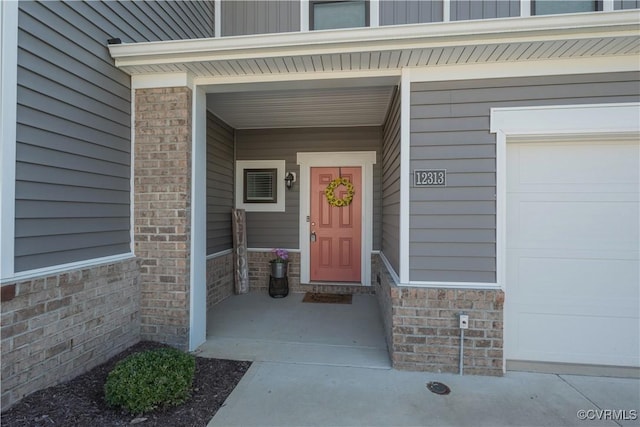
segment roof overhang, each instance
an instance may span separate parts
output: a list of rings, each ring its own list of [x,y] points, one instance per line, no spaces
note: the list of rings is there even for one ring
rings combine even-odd
[[[640,52],[640,10],[621,11],[448,22],[354,29],[255,35],[215,38],[109,45],[110,54],[115,60],[116,66],[131,75],[146,75],[158,73],[187,73],[193,78],[218,78],[299,73],[370,71],[392,74],[405,67],[428,67],[446,65],[502,63],[536,60],[618,56],[637,56]]]

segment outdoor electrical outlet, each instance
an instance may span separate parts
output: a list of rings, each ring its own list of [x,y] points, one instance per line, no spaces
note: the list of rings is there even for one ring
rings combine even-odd
[[[460,314],[459,317],[459,328],[464,329],[468,329],[469,325],[469,316],[465,314]]]

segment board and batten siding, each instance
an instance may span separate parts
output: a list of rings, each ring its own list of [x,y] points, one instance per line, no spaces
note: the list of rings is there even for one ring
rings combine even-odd
[[[380,126],[364,127],[314,128],[236,130],[236,160],[286,160],[286,171],[294,171],[299,178],[299,165],[297,165],[297,152],[303,152],[375,151],[378,160],[373,169],[374,178],[373,249],[379,249],[381,238],[381,200],[380,196],[381,180],[380,155],[382,144],[382,130]],[[298,180],[285,195],[285,212],[247,212],[247,242],[249,248],[271,248],[280,247],[292,249],[299,249],[299,208],[300,184]]]
[[[300,31],[300,1],[278,0],[263,1],[259,0],[222,0],[221,7],[221,36],[232,36],[258,34],[291,32]]]
[[[234,200],[234,130],[211,112],[207,112],[207,239],[207,255],[233,248],[232,233],[231,212]]]
[[[490,108],[505,107],[630,102],[638,102],[640,98],[640,72],[624,73],[516,78],[439,82],[412,83],[411,92],[411,171],[418,169],[447,169],[447,186],[443,188],[412,187],[410,193],[410,281],[435,281],[495,283],[496,279],[496,189],[495,136],[489,132]]]
[[[382,202],[381,251],[394,269],[399,274],[400,260],[400,251],[399,247],[400,237],[400,142],[401,135],[400,104],[400,91],[396,90],[390,106],[387,118],[383,127],[383,140],[381,164],[382,170]]]
[[[381,0],[379,8],[380,25],[395,25],[420,23],[441,22],[443,19],[443,0]]]
[[[640,8],[640,0],[614,0],[614,10],[620,10],[633,9]]]
[[[21,1],[19,5],[15,225],[15,268],[16,272],[130,252],[131,87],[129,76],[115,67],[106,47],[108,38],[118,37],[127,42],[136,42],[213,36],[213,6],[206,2],[49,2]]]
[[[517,17],[521,15],[520,0],[451,0],[450,5],[450,21],[462,20],[485,19],[512,17]]]

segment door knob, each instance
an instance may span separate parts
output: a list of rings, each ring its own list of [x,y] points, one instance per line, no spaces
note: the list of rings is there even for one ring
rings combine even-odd
[[[316,234],[315,232],[311,232],[310,239],[311,242],[315,242],[317,237],[316,238]]]

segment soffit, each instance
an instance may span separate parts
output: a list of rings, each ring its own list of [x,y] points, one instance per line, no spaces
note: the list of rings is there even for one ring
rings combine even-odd
[[[114,45],[108,47],[118,67],[132,75],[152,76],[183,73],[208,92],[208,109],[236,128],[380,125],[383,121],[394,89],[403,68],[439,69],[443,66],[521,63],[549,60],[563,60],[610,57],[637,57],[640,53],[640,10],[606,12],[393,26],[372,28],[274,34]],[[269,82],[265,87],[260,82]]]
[[[297,33],[274,34],[207,39],[110,45],[109,49],[119,68],[132,75],[185,72],[194,78],[230,78],[289,74],[363,71],[396,71],[406,67],[427,67],[466,64],[501,63],[540,60],[635,55],[640,54],[640,10],[622,11],[453,22]]]
[[[338,89],[312,89],[216,93],[207,95],[207,108],[236,129],[341,126],[366,126],[383,125],[394,90],[393,86],[381,86],[378,87],[344,88]]]

